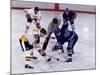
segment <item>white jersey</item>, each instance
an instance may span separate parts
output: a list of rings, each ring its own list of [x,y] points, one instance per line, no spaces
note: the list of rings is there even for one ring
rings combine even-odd
[[[39,10],[37,14],[35,14],[34,9],[34,8],[31,9],[29,9],[28,12],[30,14],[31,18],[33,18],[37,16],[41,16],[41,12]]]

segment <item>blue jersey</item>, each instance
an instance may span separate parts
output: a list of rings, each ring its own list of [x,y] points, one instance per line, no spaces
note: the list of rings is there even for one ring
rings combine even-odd
[[[67,24],[65,25],[63,25],[61,29],[61,36],[66,37],[64,38],[70,39],[71,35],[72,37],[73,31],[68,30],[68,26],[70,25]]]
[[[69,30],[68,28],[68,24],[64,25],[66,24],[63,24],[61,29],[61,33],[60,36],[58,40],[58,44],[53,47],[53,50],[56,50],[60,48],[61,46],[62,48],[62,45],[66,42],[68,42],[67,50],[70,50],[74,48],[74,46],[78,39],[78,37],[77,33],[74,32]]]
[[[69,30],[68,28],[68,24],[64,25],[62,25],[60,39],[59,37],[59,42],[63,42],[61,43],[67,42],[72,39],[73,39],[74,36],[77,35],[75,32]]]
[[[63,21],[64,23],[70,21],[71,25],[72,23],[73,25],[74,21],[72,22],[73,19],[75,19],[77,14],[75,12],[71,11],[70,10],[68,14],[67,15],[64,11],[63,16]]]

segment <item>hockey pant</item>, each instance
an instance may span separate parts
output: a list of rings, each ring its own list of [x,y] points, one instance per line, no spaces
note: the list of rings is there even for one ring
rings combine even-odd
[[[72,39],[69,40],[68,38],[61,36],[60,37],[59,41],[60,45],[62,45],[66,42],[68,42],[67,51],[68,56],[72,56],[72,51],[78,39],[78,35],[76,34],[75,34]]]
[[[29,45],[31,44],[27,41],[25,41],[23,42],[20,38],[19,40],[20,44],[23,51],[24,52],[25,64],[30,64],[30,62],[33,56],[33,45]]]

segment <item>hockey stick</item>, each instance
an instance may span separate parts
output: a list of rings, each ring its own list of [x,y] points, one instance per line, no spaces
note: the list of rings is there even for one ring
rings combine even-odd
[[[40,55],[46,58],[48,63],[50,61],[53,59],[57,61],[60,61],[60,59],[56,57],[46,54],[45,52],[40,49],[38,51]],[[47,58],[48,56],[48,60]]]

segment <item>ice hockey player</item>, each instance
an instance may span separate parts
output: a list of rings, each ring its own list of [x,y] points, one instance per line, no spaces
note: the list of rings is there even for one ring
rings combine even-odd
[[[23,52],[24,52],[25,56],[24,55],[25,59],[25,68],[32,69],[35,67],[31,66],[31,61],[32,59],[36,59],[38,58],[34,56],[33,53],[33,44],[30,44],[27,34],[27,32],[25,32],[19,39],[20,44]]]
[[[35,40],[34,41],[34,48],[40,48],[40,37],[44,37],[46,34],[46,30],[43,28],[42,28],[39,30],[38,28],[34,28],[33,31],[33,35]]]
[[[75,31],[75,28],[74,21],[77,16],[77,14],[73,11],[72,11],[67,8],[66,9],[63,14],[63,24],[67,24],[69,21],[72,29],[72,31]]]
[[[34,48],[40,48],[40,45],[39,45],[40,39],[39,38],[40,38],[40,34],[43,37],[44,35],[46,35],[46,30],[42,28],[41,28],[41,30],[39,30],[38,28],[35,28],[33,29],[33,32],[32,32],[33,34],[31,36],[28,31],[25,31],[25,33],[19,38],[19,40],[22,50],[24,53],[25,54],[25,68],[33,69],[34,67],[31,66],[31,61],[32,59],[37,59],[37,57],[35,57],[33,52],[34,52]],[[29,37],[33,38],[30,40],[30,38]],[[39,31],[41,31],[39,32]],[[30,36],[28,37],[28,36]],[[29,34],[29,35],[28,34]],[[31,42],[30,41],[31,41]]]
[[[35,23],[36,26],[39,30],[41,28],[40,24],[41,18],[41,13],[39,9],[39,7],[35,7],[31,9],[26,9],[24,10],[27,20],[28,24],[26,26],[26,30],[28,30],[31,24],[34,23]]]
[[[52,33],[54,33],[56,37],[57,41],[58,41],[60,35],[59,32],[60,29],[59,28],[60,22],[61,24],[61,19],[57,17],[54,17],[50,23],[47,29],[47,35],[43,44],[42,49],[39,50],[40,54],[44,56],[46,56],[45,50],[46,50],[50,37]],[[63,49],[63,47],[61,47],[62,52],[64,52]]]
[[[66,26],[64,23],[62,26],[61,31],[61,35],[60,35],[58,43],[55,45],[53,49],[58,49],[62,46],[63,46],[65,42],[68,42],[68,45],[66,50],[67,50],[68,59],[64,61],[67,62],[72,62],[72,53],[73,55],[72,50],[73,50],[76,43],[78,39],[78,37],[77,33],[69,30],[68,27],[69,24],[67,22]]]
[[[77,15],[74,11],[72,11],[67,8],[66,9],[63,14],[63,23],[65,26],[68,22],[69,23],[73,32],[75,32],[75,27],[74,20],[76,19]],[[74,54],[74,49],[73,52]]]
[[[39,33],[39,29],[35,28],[34,30],[33,28],[33,34],[35,41],[34,39],[33,47],[38,50],[41,50],[42,43],[40,39],[40,37],[44,37],[46,34],[46,30],[43,28],[42,27]],[[40,55],[42,56],[48,61],[52,60],[51,59],[50,56],[49,58],[45,52],[40,53],[39,51]],[[41,42],[41,46],[40,44]]]
[[[34,43],[33,42],[34,48],[40,48],[40,33],[38,28],[34,28],[33,31]]]

